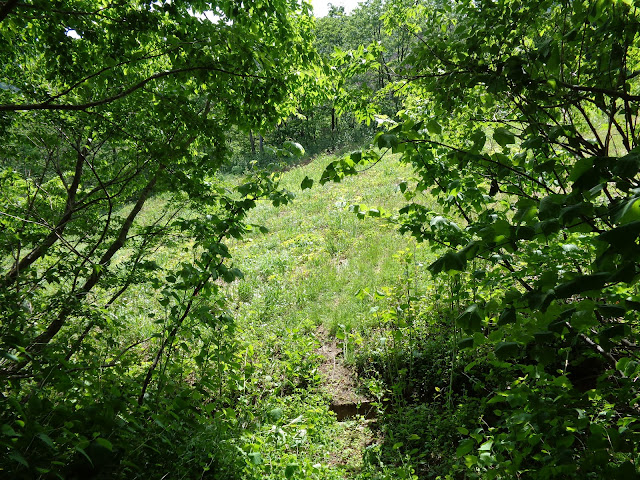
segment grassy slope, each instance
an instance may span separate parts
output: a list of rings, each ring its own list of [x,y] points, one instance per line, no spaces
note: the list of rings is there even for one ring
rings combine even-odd
[[[244,272],[245,278],[228,285],[229,305],[236,322],[235,334],[221,332],[223,359],[217,364],[213,345],[209,374],[202,371],[193,378],[208,378],[215,392],[218,385],[232,393],[222,393],[211,399],[214,403],[231,407],[232,426],[230,458],[239,456],[233,450],[244,452],[245,466],[240,477],[248,479],[284,478],[288,466],[297,464],[296,478],[334,479],[353,478],[399,478],[396,467],[382,466],[375,455],[383,440],[380,432],[371,431],[363,419],[338,423],[328,407],[330,400],[320,387],[318,347],[325,339],[317,331],[336,333],[351,332],[351,340],[363,340],[363,350],[378,342],[380,318],[371,312],[371,298],[356,297],[358,290],[367,289],[371,292],[404,283],[406,271],[395,253],[407,249],[423,257],[428,255],[408,237],[399,235],[387,218],[359,218],[348,209],[351,203],[393,212],[405,202],[396,185],[412,175],[411,169],[392,156],[358,176],[322,186],[316,182],[333,156],[320,156],[307,165],[293,168],[282,175],[282,184],[297,196],[291,204],[275,208],[268,202],[260,203],[250,214],[249,223],[267,226],[269,233],[252,233],[230,245],[234,264]],[[167,316],[155,296],[134,285],[117,306],[117,314],[129,322],[128,335],[135,339],[147,337],[155,331],[154,320]],[[190,258],[189,247],[176,238],[175,243],[162,246],[155,252],[154,259],[166,267]],[[167,201],[159,198],[148,203],[143,214],[148,224],[160,215]],[[300,184],[305,175],[317,180],[312,189],[301,191]],[[193,445],[205,445],[212,440],[205,435],[192,438]],[[240,179],[226,176],[223,181],[232,185]]]
[[[252,212],[251,222],[267,226],[269,234],[256,234],[235,245],[232,251],[236,264],[245,272],[246,278],[238,287],[241,297],[253,299],[239,308],[243,318],[251,318],[250,311],[257,310],[270,315],[271,324],[277,317],[279,326],[295,326],[310,320],[313,325],[324,324],[333,330],[339,324],[348,325],[359,322],[369,309],[353,295],[359,290],[366,287],[373,288],[393,282],[398,274],[398,264],[392,257],[394,253],[408,245],[408,239],[397,234],[386,220],[371,218],[360,220],[347,207],[354,203],[391,209],[398,206],[402,198],[395,185],[411,173],[394,159],[356,177],[347,178],[340,184],[315,185],[312,189],[301,192],[299,185],[305,175],[317,179],[331,157],[322,157],[308,165],[292,169],[283,176],[283,185],[296,194],[295,202],[285,207],[275,208],[267,204],[262,204]]]
[[[275,208],[267,204],[260,205],[252,213],[250,222],[267,226],[269,234],[253,234],[232,246],[233,261],[245,273],[245,278],[231,286],[233,300],[242,339],[251,345],[257,370],[254,375],[255,387],[262,393],[249,403],[255,403],[258,411],[276,407],[284,410],[282,425],[301,414],[309,433],[307,440],[295,448],[278,448],[264,439],[269,437],[270,421],[248,434],[244,447],[259,449],[268,460],[269,468],[256,467],[255,477],[278,478],[279,467],[273,467],[274,462],[296,462],[309,478],[351,478],[368,475],[363,466],[363,450],[375,450],[377,441],[361,421],[338,423],[327,411],[328,400],[318,393],[319,378],[315,370],[318,360],[315,351],[320,341],[315,331],[320,324],[332,332],[348,330],[364,335],[377,320],[370,312],[371,303],[357,298],[355,294],[360,289],[375,289],[395,284],[403,275],[403,267],[394,256],[400,249],[415,248],[411,239],[399,235],[388,221],[378,218],[359,219],[347,207],[355,203],[394,211],[404,200],[395,185],[410,176],[410,170],[392,158],[355,177],[351,177],[338,184],[316,185],[310,190],[300,192],[300,183],[306,175],[317,180],[331,157],[320,157],[308,165],[294,168],[283,175],[282,184],[296,194],[296,200],[288,206]],[[284,428],[286,438],[294,438],[296,434]]]

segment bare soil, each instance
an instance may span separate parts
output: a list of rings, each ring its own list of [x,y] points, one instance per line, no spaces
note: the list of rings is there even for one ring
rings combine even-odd
[[[316,331],[316,336],[322,343],[317,352],[322,358],[322,362],[319,367],[319,371],[324,379],[322,390],[331,397],[330,409],[336,413],[337,420],[341,421],[359,415],[372,420],[376,415],[376,408],[372,404],[372,400],[358,392],[357,383],[357,375],[355,371],[344,364],[343,350],[338,344],[336,338],[330,335],[322,324]]]

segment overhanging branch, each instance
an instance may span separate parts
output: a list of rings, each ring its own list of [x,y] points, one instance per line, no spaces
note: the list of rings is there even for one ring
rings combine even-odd
[[[111,103],[127,96],[142,88],[147,84],[155,80],[178,74],[199,71],[213,71],[236,77],[245,78],[252,78],[262,80],[269,80],[268,77],[258,75],[233,72],[218,67],[208,66],[196,66],[159,72],[135,84],[115,95],[91,102],[79,104],[54,104],[45,102],[34,104],[23,104],[19,105],[11,104],[4,104],[0,105],[0,111],[22,111],[45,110],[74,111],[80,111]]]

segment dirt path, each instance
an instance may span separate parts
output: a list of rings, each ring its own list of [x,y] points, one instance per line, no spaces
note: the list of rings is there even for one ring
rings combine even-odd
[[[338,346],[336,338],[330,335],[323,326],[319,326],[316,334],[322,344],[317,353],[323,358],[319,370],[325,380],[321,389],[331,397],[330,409],[336,413],[338,421],[360,415],[370,419],[374,419],[376,410],[371,400],[358,392],[356,378],[357,374],[350,368],[344,365],[343,350]]]
[[[336,443],[327,460],[331,464],[344,470],[347,476],[350,472],[357,474],[363,467],[363,453],[367,447],[379,441],[375,420],[377,410],[371,399],[358,392],[357,375],[355,371],[344,364],[343,350],[339,345],[335,337],[331,336],[324,326],[320,326],[316,331],[316,336],[321,343],[317,352],[322,358],[319,370],[323,378],[323,384],[321,388],[331,399],[329,407],[336,415],[338,423]]]

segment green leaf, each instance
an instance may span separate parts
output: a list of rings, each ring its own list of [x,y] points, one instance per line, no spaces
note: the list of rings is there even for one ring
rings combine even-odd
[[[592,157],[588,157],[586,158],[582,158],[577,161],[574,165],[569,176],[569,180],[573,182],[577,180],[585,173],[591,170],[594,162]]]
[[[580,293],[588,291],[594,291],[602,289],[610,275],[608,272],[600,272],[600,273],[588,275],[581,275],[567,282],[565,282],[555,287],[555,298],[567,298]]]
[[[381,134],[377,140],[377,145],[379,149],[388,148],[392,148],[398,145],[399,141],[396,135],[390,134]]]
[[[37,436],[48,446],[53,449],[55,449],[55,445],[53,441],[49,436],[44,433],[38,433]]]
[[[486,442],[482,443],[478,449],[480,451],[491,451],[494,442],[492,441],[494,440],[487,440]]]
[[[16,437],[20,436],[11,426],[7,424],[3,424],[0,429],[0,431],[3,435],[12,437]]]
[[[432,134],[440,135],[442,132],[442,128],[440,124],[435,119],[431,119],[426,123],[426,127],[428,131]]]
[[[299,143],[291,141],[285,141],[283,145],[286,151],[293,155],[298,157],[302,157],[305,153],[305,149]]]
[[[501,360],[506,360],[514,357],[518,355],[520,350],[518,342],[500,342],[495,346],[494,352],[497,358]]]
[[[97,443],[97,444],[106,449],[112,452],[113,448],[113,447],[112,443],[108,440],[102,437],[98,437],[93,440]]]
[[[456,320],[456,324],[462,328],[465,332],[470,333],[480,330],[482,321],[481,312],[477,304],[473,304],[466,309]]]
[[[292,478],[296,471],[298,470],[299,466],[298,464],[290,464],[286,466],[285,471],[285,476],[287,479]]]
[[[456,450],[456,456],[458,457],[462,457],[466,455],[472,451],[475,447],[475,441],[469,438],[462,441]]]
[[[624,317],[627,311],[625,307],[619,305],[603,304],[598,304],[596,307],[597,309],[604,318],[613,318]]]
[[[465,456],[465,464],[469,469],[473,468],[474,465],[477,465],[479,460],[477,456],[473,455],[469,455]]]
[[[0,351],[0,357],[4,358],[13,362],[18,362],[19,360],[19,358],[15,355],[5,351]]]
[[[269,418],[273,421],[277,421],[281,419],[284,413],[282,408],[277,407],[271,410],[270,410],[268,414]]]
[[[621,178],[626,179],[631,179],[635,177],[640,170],[640,151],[637,146],[628,154],[616,160],[612,169],[615,174]]]
[[[622,250],[635,244],[636,239],[640,233],[640,220],[638,221],[634,221],[615,228],[603,233],[597,237],[597,240],[608,243],[618,250]]]
[[[263,462],[262,456],[261,456],[260,452],[252,452],[247,455],[251,461],[252,464],[258,466],[256,465],[261,465]]]
[[[466,256],[464,253],[460,254],[456,252],[447,252],[447,253],[428,266],[428,268],[434,275],[443,271],[446,272],[461,272],[465,270],[467,262]]]
[[[29,464],[28,463],[20,453],[14,450],[8,454],[8,458],[9,458],[19,463],[28,468]]]
[[[558,218],[559,215],[565,200],[565,196],[558,194],[553,194],[545,197],[539,202],[538,211],[538,217],[542,222],[542,220],[553,219]]]
[[[533,335],[536,343],[542,344],[546,344],[549,343],[555,339],[556,337],[555,333],[551,331],[540,331],[538,332],[534,332]]]
[[[501,326],[504,325],[514,323],[516,322],[516,310],[512,305],[501,312],[497,323]]]
[[[312,188],[314,182],[315,181],[307,176],[305,176],[301,183],[301,190],[309,189]]]
[[[473,143],[473,145],[470,149],[471,153],[480,153],[484,147],[486,142],[486,135],[482,129],[476,129],[470,137],[470,139]]]
[[[510,132],[510,131],[503,127],[499,127],[494,130],[493,134],[493,138],[501,147],[505,147],[510,144],[515,144],[515,138],[514,134]]]
[[[630,223],[635,221],[640,220],[640,198],[633,198],[627,202],[620,213],[618,223],[622,225]]]
[[[631,329],[629,325],[619,323],[606,328],[600,333],[600,337],[608,339],[618,338],[622,338],[627,336],[631,334]]]
[[[93,463],[91,459],[84,449],[79,446],[76,446],[75,449],[77,451],[83,455],[89,462],[93,467]]]

